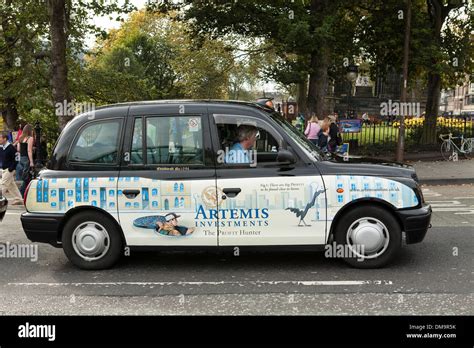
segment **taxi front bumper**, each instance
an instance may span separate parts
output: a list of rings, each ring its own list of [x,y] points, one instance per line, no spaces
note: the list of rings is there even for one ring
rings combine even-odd
[[[414,244],[423,241],[428,230],[431,226],[431,218],[432,210],[431,206],[427,204],[423,204],[421,208],[405,210],[400,210],[396,211],[402,225],[402,229],[406,235],[406,244]]]

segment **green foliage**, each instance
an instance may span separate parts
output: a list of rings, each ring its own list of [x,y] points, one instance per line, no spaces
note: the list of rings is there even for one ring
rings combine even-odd
[[[23,124],[27,122],[33,124],[38,120],[42,121],[43,131],[51,145],[53,145],[58,134],[58,125],[53,106],[50,81],[51,69],[51,48],[49,38],[50,25],[48,16],[47,1],[27,0],[22,1],[10,0],[0,1],[0,110],[5,117],[9,107],[11,113],[12,107],[17,113],[11,121],[10,128],[19,121]],[[66,0],[65,7],[67,25],[64,29],[68,36],[67,49],[67,62],[70,73],[69,78],[73,95],[79,95],[78,91],[81,87],[81,55],[84,49],[85,35],[91,32],[101,35],[101,30],[90,21],[94,15],[98,15],[127,12],[135,8],[128,1],[120,2],[115,0],[97,1]]]
[[[225,43],[215,40],[203,40],[199,49],[194,48],[195,44],[187,33],[185,24],[173,21],[172,17],[140,11],[132,14],[128,20],[118,29],[110,32],[108,38],[100,42],[96,50],[87,57],[87,64],[83,72],[83,84],[82,98],[89,98],[99,104],[149,99],[194,98],[226,98],[229,81],[229,72],[234,63],[232,51]]]
[[[45,10],[37,5],[37,1],[31,0],[23,1],[1,1],[0,6],[0,20],[1,24],[0,37],[0,109],[5,117],[7,106],[18,109],[18,103],[30,103],[31,96],[46,86],[44,79],[47,75],[47,66],[45,62],[44,44],[39,37],[45,36],[47,28],[45,24],[47,19]],[[14,124],[17,120],[11,120]]]
[[[179,10],[183,12],[185,20],[191,21],[191,30],[195,38],[210,35],[215,38],[223,38],[234,35],[261,40],[266,53],[270,58],[270,64],[261,68],[265,80],[273,80],[289,89],[307,80],[308,73],[318,78],[310,80],[310,84],[319,79],[324,80],[327,73],[334,77],[345,73],[344,58],[352,61],[353,56],[359,53],[353,37],[360,18],[352,15],[354,4],[343,0],[325,1],[277,1],[263,0],[258,2],[244,0],[239,2],[199,1],[183,1],[165,4],[158,2],[149,6],[150,9],[162,11]],[[320,89],[325,87],[323,83],[314,88],[309,88],[310,93],[325,94]]]
[[[474,30],[474,7],[471,2],[451,1],[436,1],[445,6],[450,5],[450,10],[445,23],[441,31],[439,41],[433,28],[426,0],[412,0],[412,16],[410,42],[409,76],[411,85],[415,83],[417,79],[426,78],[428,72],[441,74],[443,78],[443,87],[453,87],[465,78],[465,74],[473,71],[474,42],[471,34]],[[397,0],[371,0],[361,2],[358,9],[358,14],[362,19],[356,33],[356,37],[363,49],[363,57],[371,63],[370,75],[382,77],[387,73],[389,68],[394,68],[398,71],[402,70],[406,7],[404,3]]]
[[[45,40],[48,32],[46,7],[38,6],[38,1],[23,1],[1,2],[0,7],[0,14],[2,25],[0,32],[0,86],[0,109],[5,116],[8,99],[15,107],[19,117],[18,121],[23,125],[27,123],[34,125],[36,121],[40,121],[50,150],[58,135],[57,119],[53,109],[49,79],[50,60],[49,59],[48,44]]]
[[[345,61],[362,56],[361,70],[369,70],[372,76],[382,76],[390,69],[401,71],[403,52],[405,4],[397,0],[303,0],[294,1],[280,0],[198,1],[150,2],[149,11],[135,11],[125,20],[121,16],[136,9],[129,1],[108,0],[104,1],[66,0],[67,61],[71,96],[76,103],[92,102],[98,105],[138,100],[176,98],[212,98],[255,99],[255,87],[260,80],[273,80],[294,95],[295,86],[307,80],[308,75],[325,77],[340,78],[345,74]],[[14,105],[22,121],[32,122],[41,119],[48,134],[53,138],[58,130],[53,108],[50,81],[51,68],[48,13],[46,4],[39,5],[37,0],[3,0],[0,4],[0,111]],[[452,87],[474,70],[474,42],[471,37],[474,27],[474,6],[471,2],[452,0],[412,0],[412,21],[409,75],[411,84],[432,74],[440,74],[443,87]],[[95,16],[112,16],[123,23],[120,28],[106,33],[91,20]],[[448,14],[438,36],[431,15],[434,4],[442,5]],[[86,52],[85,37],[89,32],[101,37],[92,52]]]

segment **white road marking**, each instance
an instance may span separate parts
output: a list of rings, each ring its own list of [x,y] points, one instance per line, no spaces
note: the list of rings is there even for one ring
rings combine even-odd
[[[451,200],[448,200],[444,201],[429,201],[429,203],[433,206],[444,206],[442,205],[450,206],[454,205],[459,206],[465,206],[465,204],[460,204],[462,203],[456,200],[449,201]]]
[[[422,189],[423,195],[426,197],[437,197],[442,196],[442,195],[436,192],[432,191],[429,189]]]
[[[455,216],[456,215],[474,215],[474,208],[473,206],[469,207],[465,204],[461,204],[461,202],[454,200],[450,201],[448,200],[446,201],[430,201],[431,206],[433,210],[433,212],[453,212]]]
[[[293,285],[316,286],[336,286],[367,285],[393,285],[392,281],[384,280],[351,280],[329,281],[313,281],[299,280],[291,281],[286,281],[214,281],[190,282],[182,281],[184,282],[70,282],[58,283],[36,282],[30,282],[24,283],[20,282],[16,283],[8,283],[7,286],[22,286],[26,287],[37,286],[55,287],[70,286],[135,286],[170,286],[174,285],[183,286],[194,286],[209,285],[213,286],[224,285],[237,285],[241,286],[250,285]]]
[[[470,208],[466,207],[465,208],[457,207],[432,207],[434,212],[455,212],[466,211],[468,212],[474,210],[474,208]]]
[[[5,214],[8,215],[20,215],[25,211],[11,212],[7,211]]]
[[[469,196],[471,197],[456,197],[452,198],[457,200],[460,199],[474,199],[474,196]]]

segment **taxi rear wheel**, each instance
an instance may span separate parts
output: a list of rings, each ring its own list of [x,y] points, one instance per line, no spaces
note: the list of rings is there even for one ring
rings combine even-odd
[[[342,218],[336,229],[335,240],[337,245],[343,245],[344,255],[344,261],[350,265],[357,268],[377,268],[385,266],[393,260],[401,248],[402,233],[399,223],[391,213],[384,209],[378,206],[370,206],[366,205],[349,210]]]
[[[63,250],[70,261],[79,268],[93,270],[106,269],[112,267],[120,258],[123,247],[123,243],[121,235],[112,219],[98,212],[89,211],[79,213],[68,220],[64,227],[62,239]]]

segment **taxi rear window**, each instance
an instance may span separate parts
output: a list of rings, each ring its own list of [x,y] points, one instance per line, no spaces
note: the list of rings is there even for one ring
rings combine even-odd
[[[98,121],[87,124],[80,130],[74,141],[69,153],[69,161],[73,162],[99,164],[117,164],[119,141],[120,137],[121,119],[111,119],[113,120]]]
[[[150,116],[152,117],[137,118],[135,120],[131,151],[130,165],[200,165],[204,164],[202,121],[200,116]]]

